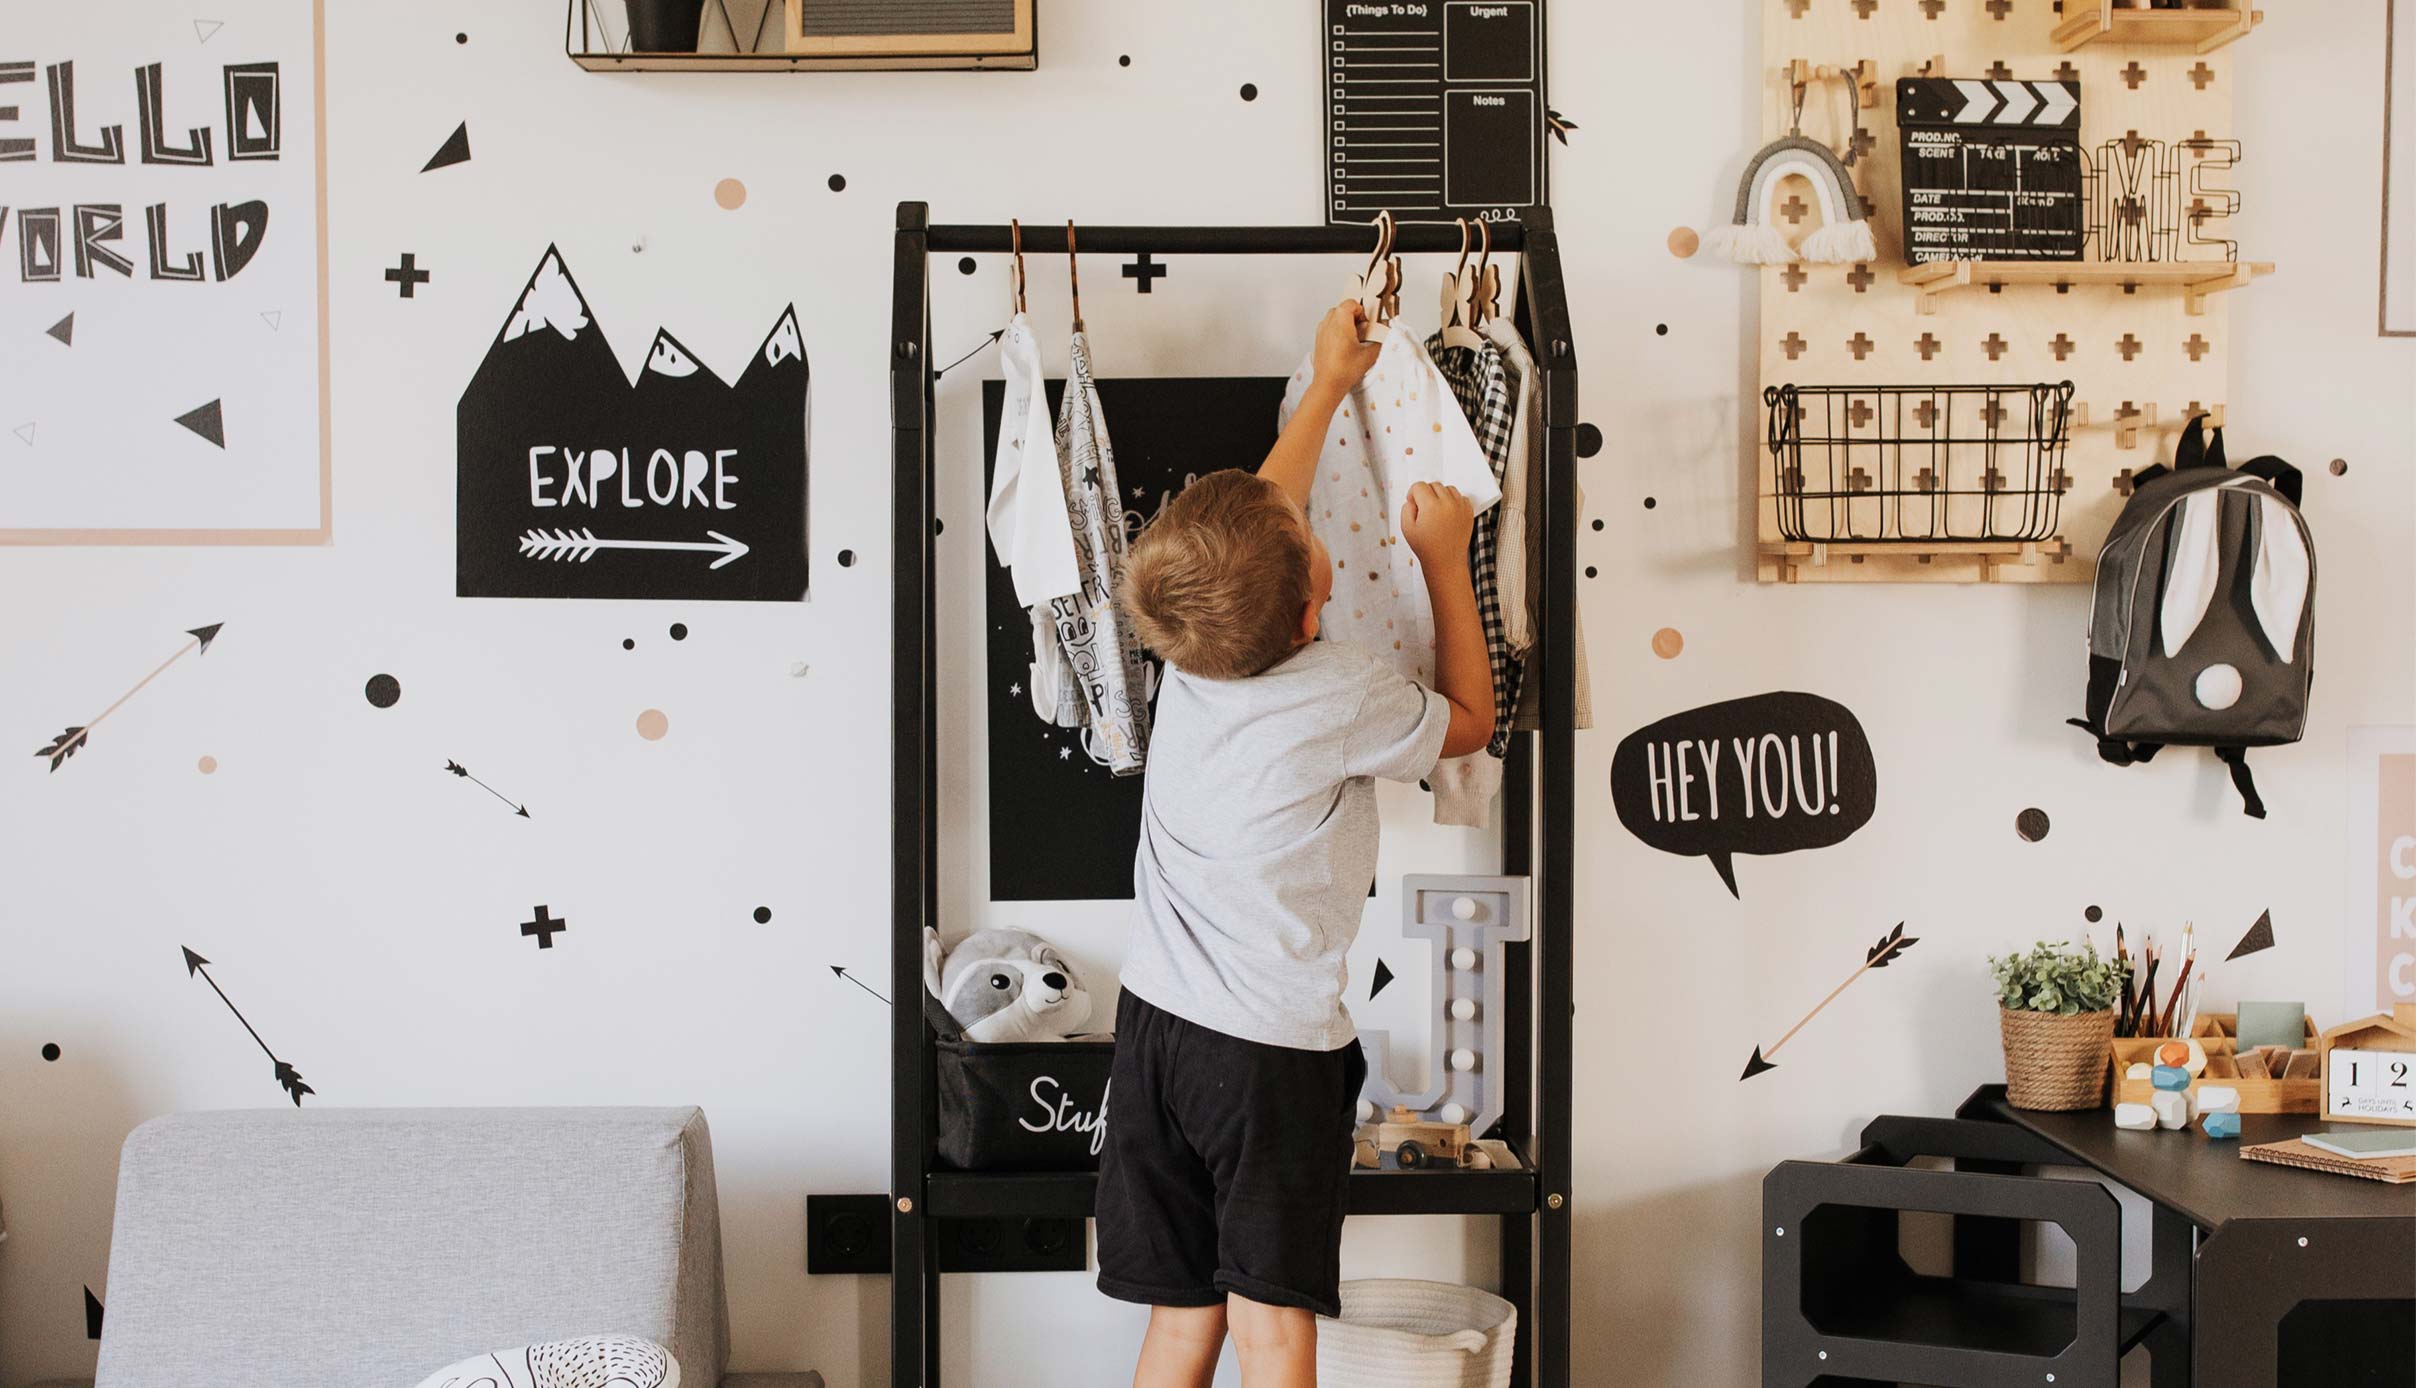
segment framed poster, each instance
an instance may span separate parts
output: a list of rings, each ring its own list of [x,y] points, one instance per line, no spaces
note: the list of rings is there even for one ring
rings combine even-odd
[[[2351,729],[2348,779],[2350,800],[2346,834],[2348,887],[2343,952],[2346,975],[2345,1017],[2392,1011],[2393,1005],[2416,1003],[2416,726],[2370,726]]]
[[[2401,0],[2386,0],[2384,59],[2383,214],[2379,329],[2384,336],[2416,336],[2416,3],[2403,8]]]
[[[0,544],[320,544],[331,534],[326,287],[323,0],[224,0],[199,20],[182,7],[12,5],[0,79],[0,343]]]

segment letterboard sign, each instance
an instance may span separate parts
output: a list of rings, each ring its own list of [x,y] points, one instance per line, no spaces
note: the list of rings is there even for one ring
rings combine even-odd
[[[2079,85],[2077,81],[1994,81],[1907,77],[1897,83],[1897,117],[1901,135],[1905,251],[1909,263],[1963,260],[2045,261],[2081,259],[2084,236],[2084,169],[2079,147]]]
[[[1323,34],[1326,74],[1327,224],[1369,224],[1386,209],[1400,222],[1450,222],[1459,217],[1517,221],[1523,209],[1546,202],[1544,8],[1540,0],[1325,0]]]
[[[459,403],[457,419],[457,596],[797,601],[806,593],[807,364],[793,307],[775,314],[769,332],[729,384],[667,332],[657,331],[636,383],[629,380],[558,252],[549,247]]]

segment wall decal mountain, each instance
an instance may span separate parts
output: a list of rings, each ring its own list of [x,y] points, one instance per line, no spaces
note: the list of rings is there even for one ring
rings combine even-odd
[[[601,326],[555,246],[548,247],[460,399],[457,415],[457,596],[800,601],[807,590],[808,364],[793,304],[783,309],[734,382],[726,383],[668,331],[658,329],[636,381],[628,380]]]

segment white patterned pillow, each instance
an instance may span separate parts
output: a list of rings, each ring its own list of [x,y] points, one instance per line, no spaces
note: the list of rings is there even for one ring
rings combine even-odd
[[[632,1336],[608,1335],[552,1342],[464,1360],[425,1378],[417,1388],[679,1388],[681,1373],[676,1360],[660,1345]]]

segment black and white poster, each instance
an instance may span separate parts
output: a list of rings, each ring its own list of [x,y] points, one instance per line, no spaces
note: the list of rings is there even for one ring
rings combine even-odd
[[[772,315],[768,333],[730,384],[666,331],[658,330],[636,381],[632,384],[557,249],[549,246],[460,401],[457,418],[457,596],[494,597],[797,601],[806,594],[808,364],[793,306]]]
[[[1965,80],[1942,78],[1904,78],[1897,82],[1897,117],[1901,135],[1905,252],[1909,263],[1961,260],[2035,261],[2076,260],[2082,257],[2085,225],[2084,168],[2079,146],[2080,88],[2078,81]]]
[[[321,12],[316,0],[226,0],[195,18],[188,6],[10,5],[0,32],[0,451],[0,544],[290,544],[323,541],[329,532],[324,210],[325,162],[319,139]]]
[[[1523,209],[1546,202],[1544,8],[1540,0],[1325,0],[1322,31],[1326,98],[1327,224],[1369,224],[1386,209],[1400,222],[1449,222],[1459,217],[1517,221]]]
[[[1028,684],[1033,628],[1007,574],[985,542],[986,702],[988,736],[990,895],[996,901],[1130,898],[1144,778],[1117,775],[1085,746],[1084,731],[1053,726],[1035,711]],[[1097,384],[1124,500],[1127,533],[1136,537],[1164,504],[1196,477],[1227,467],[1256,468],[1272,445],[1286,378],[1103,378]],[[984,459],[995,457],[1005,385],[984,382]],[[1047,383],[1052,415],[1062,399],[1062,381]]]

